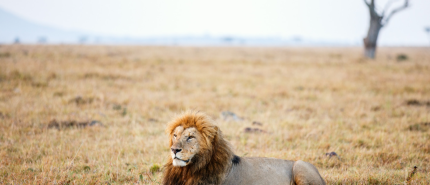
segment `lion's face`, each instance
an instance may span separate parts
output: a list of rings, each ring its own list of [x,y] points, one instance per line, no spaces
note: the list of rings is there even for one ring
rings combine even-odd
[[[192,127],[186,128],[185,130],[183,126],[179,126],[174,129],[174,130],[171,136],[171,142],[172,144],[170,153],[173,160],[173,166],[182,167],[188,165],[191,161],[194,156],[198,153],[200,149],[199,145],[199,141],[202,137],[199,133],[196,128]]]

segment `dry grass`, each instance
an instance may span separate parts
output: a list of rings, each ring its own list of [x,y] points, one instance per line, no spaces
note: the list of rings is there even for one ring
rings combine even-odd
[[[308,161],[316,165],[329,184],[404,184],[414,165],[418,167],[409,184],[429,184],[430,177],[430,48],[383,48],[378,51],[378,59],[372,62],[361,58],[362,48],[210,48],[188,47],[78,46],[2,46],[0,51],[0,182],[8,184],[112,184],[159,183],[161,177],[160,168],[168,156],[167,138],[164,134],[164,126],[175,114],[187,109],[198,109],[206,112],[214,117],[239,156],[263,156]],[[231,111],[242,117],[244,121],[226,121],[220,118],[221,111]],[[245,132],[246,127],[259,127],[258,132]],[[340,158],[328,157],[324,154],[335,151]],[[407,60],[397,61],[398,54],[406,54]],[[92,120],[97,120],[103,124],[90,125]],[[253,125],[254,120],[262,125]],[[48,126],[55,121],[57,126]]]

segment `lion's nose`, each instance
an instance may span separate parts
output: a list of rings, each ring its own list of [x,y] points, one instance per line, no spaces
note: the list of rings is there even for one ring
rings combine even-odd
[[[171,148],[172,152],[175,154],[182,151],[182,149]]]

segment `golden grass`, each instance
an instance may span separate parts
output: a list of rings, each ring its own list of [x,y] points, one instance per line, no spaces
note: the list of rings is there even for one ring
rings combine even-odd
[[[164,133],[165,124],[176,114],[186,109],[199,109],[213,116],[239,156],[261,156],[308,161],[317,166],[325,180],[330,184],[404,184],[414,165],[418,167],[409,184],[429,184],[430,177],[430,48],[380,48],[375,62],[361,58],[362,48],[239,48],[103,46],[8,46],[2,45],[0,51],[0,182],[11,184],[158,184],[161,177],[160,169],[168,157],[167,137]],[[62,122],[85,123],[95,119],[105,126],[65,125],[58,127],[47,127],[53,119]],[[243,121],[227,121],[220,118],[221,111],[231,111],[242,117]],[[245,133],[244,127],[257,127],[252,121],[262,122],[258,127],[265,132]],[[325,153],[335,151],[341,158],[327,158]],[[396,61],[398,54],[405,54],[409,59],[400,62]]]

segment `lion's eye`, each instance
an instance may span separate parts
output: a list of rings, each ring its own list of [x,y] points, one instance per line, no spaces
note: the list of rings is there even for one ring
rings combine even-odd
[[[189,136],[187,139],[187,141],[189,141],[194,138],[196,137],[193,136]]]
[[[178,136],[175,134],[172,136],[175,138]]]

